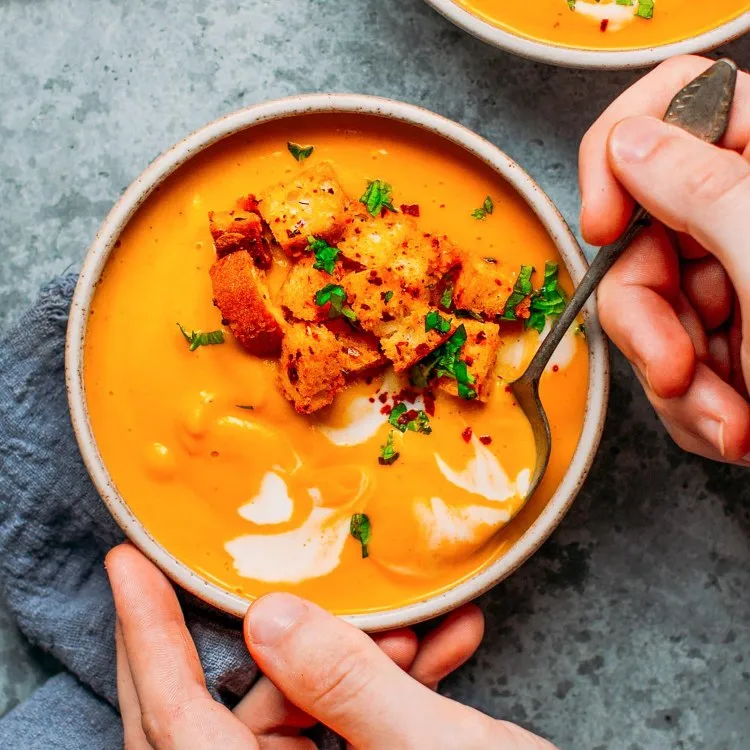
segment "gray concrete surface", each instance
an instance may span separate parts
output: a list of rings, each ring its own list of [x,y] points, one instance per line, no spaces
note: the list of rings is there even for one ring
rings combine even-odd
[[[0,327],[13,320],[45,279],[79,263],[98,225],[117,196],[154,156],[187,132],[224,113],[261,100],[307,91],[348,91],[385,95],[423,105],[461,122],[494,141],[531,171],[575,227],[577,210],[576,155],[578,139],[604,106],[637,75],[559,70],[516,59],[464,35],[418,0],[180,0],[0,0]],[[683,455],[665,436],[625,365],[616,357],[611,408],[604,442],[592,475],[571,513],[543,550],[517,574],[484,598],[488,638],[471,664],[444,684],[447,693],[494,715],[516,721],[553,739],[561,748],[626,750],[682,748],[730,749],[750,746],[750,500],[745,473]],[[0,712],[22,698],[45,675],[0,611]],[[750,59],[750,39],[724,49],[746,65]]]

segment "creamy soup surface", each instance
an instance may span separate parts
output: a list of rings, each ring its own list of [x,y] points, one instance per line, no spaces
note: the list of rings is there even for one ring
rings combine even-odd
[[[538,0],[522,3],[505,0],[454,0],[458,5],[491,23],[519,35],[561,46],[595,49],[633,49],[657,46],[680,41],[708,31],[748,11],[750,4],[747,0],[610,0]]]
[[[539,514],[570,464],[583,424],[588,383],[588,353],[584,331],[570,330],[542,379],[541,392],[550,419],[554,446],[549,470],[539,490],[518,515],[535,457],[530,427],[504,384],[522,372],[539,342],[540,334],[518,322],[502,322],[496,368],[485,404],[436,392],[430,434],[393,429],[383,408],[387,398],[409,387],[408,379],[387,369],[351,383],[331,406],[308,416],[297,413],[277,387],[278,359],[253,357],[231,335],[213,304],[209,269],[216,259],[206,213],[231,208],[238,197],[259,192],[321,162],[331,163],[345,192],[356,201],[372,179],[390,182],[395,204],[419,205],[419,230],[444,233],[461,249],[483,257],[493,253],[515,272],[523,264],[535,266],[534,287],[540,286],[546,261],[560,262],[560,284],[568,294],[572,286],[553,244],[532,211],[507,183],[473,157],[418,129],[366,116],[314,115],[263,125],[218,143],[183,166],[146,201],[124,231],[96,291],[86,335],[84,373],[91,423],[105,464],[120,493],[154,538],[178,559],[227,590],[252,598],[274,590],[293,591],[340,613],[375,611],[421,600],[464,580],[507,551]],[[224,344],[190,349],[177,324],[189,331],[224,331]],[[351,530],[351,517],[365,513],[371,525],[366,558]],[[275,298],[291,263],[277,252],[267,281]],[[312,155],[301,165],[289,153],[287,141],[315,145]],[[389,466],[378,462],[389,437],[399,458]],[[488,195],[492,198],[493,213],[475,217]],[[424,397],[418,393],[409,408],[424,409]]]

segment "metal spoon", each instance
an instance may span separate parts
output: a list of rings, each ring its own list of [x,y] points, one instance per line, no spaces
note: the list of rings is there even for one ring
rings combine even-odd
[[[563,312],[541,344],[526,370],[511,386],[516,400],[529,420],[535,440],[536,462],[527,496],[531,497],[545,474],[551,453],[551,434],[548,419],[539,396],[539,383],[545,367],[568,329],[606,273],[644,228],[650,225],[651,217],[642,207],[637,206],[626,229],[616,242],[600,249]],[[721,59],[677,94],[668,108],[664,121],[679,127],[708,143],[717,143],[726,131],[734,95],[737,75],[737,65],[729,59]]]

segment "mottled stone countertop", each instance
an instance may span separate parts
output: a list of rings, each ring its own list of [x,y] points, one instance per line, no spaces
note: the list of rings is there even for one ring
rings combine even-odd
[[[344,91],[384,95],[422,105],[467,125],[503,148],[537,178],[575,228],[578,208],[576,144],[603,107],[637,77],[634,73],[576,72],[530,63],[492,49],[457,30],[418,0],[128,0],[0,0],[0,327],[8,326],[47,278],[77,264],[111,204],[152,158],[186,133],[218,116],[262,100],[309,91]],[[684,455],[667,438],[619,355],[615,357],[610,411],[602,448],[586,486],[560,528],[530,563],[483,599],[488,621],[486,641],[472,663],[444,684],[445,692],[494,715],[524,724],[572,750],[697,748],[724,749],[747,747],[750,733],[750,492],[745,473]],[[45,674],[0,609],[0,713],[22,698]],[[723,49],[746,65],[750,59],[750,38]]]

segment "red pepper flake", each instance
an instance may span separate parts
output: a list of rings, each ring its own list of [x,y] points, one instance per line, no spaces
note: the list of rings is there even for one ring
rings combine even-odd
[[[553,372],[557,372],[559,371],[559,367],[556,363],[552,368]]]
[[[250,194],[245,197],[241,198],[238,202],[241,209],[247,212],[252,213],[259,214],[259,201],[254,195]]]
[[[601,22],[600,27],[600,31],[605,33],[607,29],[609,24],[609,19],[603,19]]]
[[[466,443],[468,443],[471,441],[473,432],[472,428],[469,426],[462,431],[461,436]]]
[[[397,420],[399,425],[405,425],[417,419],[418,417],[418,412],[414,408],[403,413]]]
[[[511,393],[512,391],[512,389],[510,385],[506,385],[504,389],[506,391],[504,392]]]
[[[385,404],[388,399],[388,393],[386,392],[382,392],[384,393],[379,394],[378,399],[381,403]]]
[[[375,403],[375,398],[373,397],[369,397],[369,402],[371,403]]]
[[[474,362],[474,359],[470,356],[465,356],[464,358],[465,364],[469,367],[473,366]]]
[[[398,394],[394,396],[394,400],[401,402],[406,401],[412,403],[415,401],[418,395],[416,391],[408,388],[404,389]]]
[[[486,340],[487,336],[485,332],[483,331],[479,331],[481,332],[478,332],[475,339],[477,344],[479,344]]]
[[[418,204],[402,204],[400,207],[401,211],[403,214],[415,217],[420,217],[420,209]]]
[[[390,415],[392,408],[390,405],[385,405],[381,408],[380,413],[384,415]]]
[[[488,435],[483,435],[485,436],[480,436],[479,440],[484,446],[488,445],[492,443],[492,437]]]
[[[435,413],[435,401],[433,396],[425,392],[424,397],[425,412],[431,417],[434,417]]]

